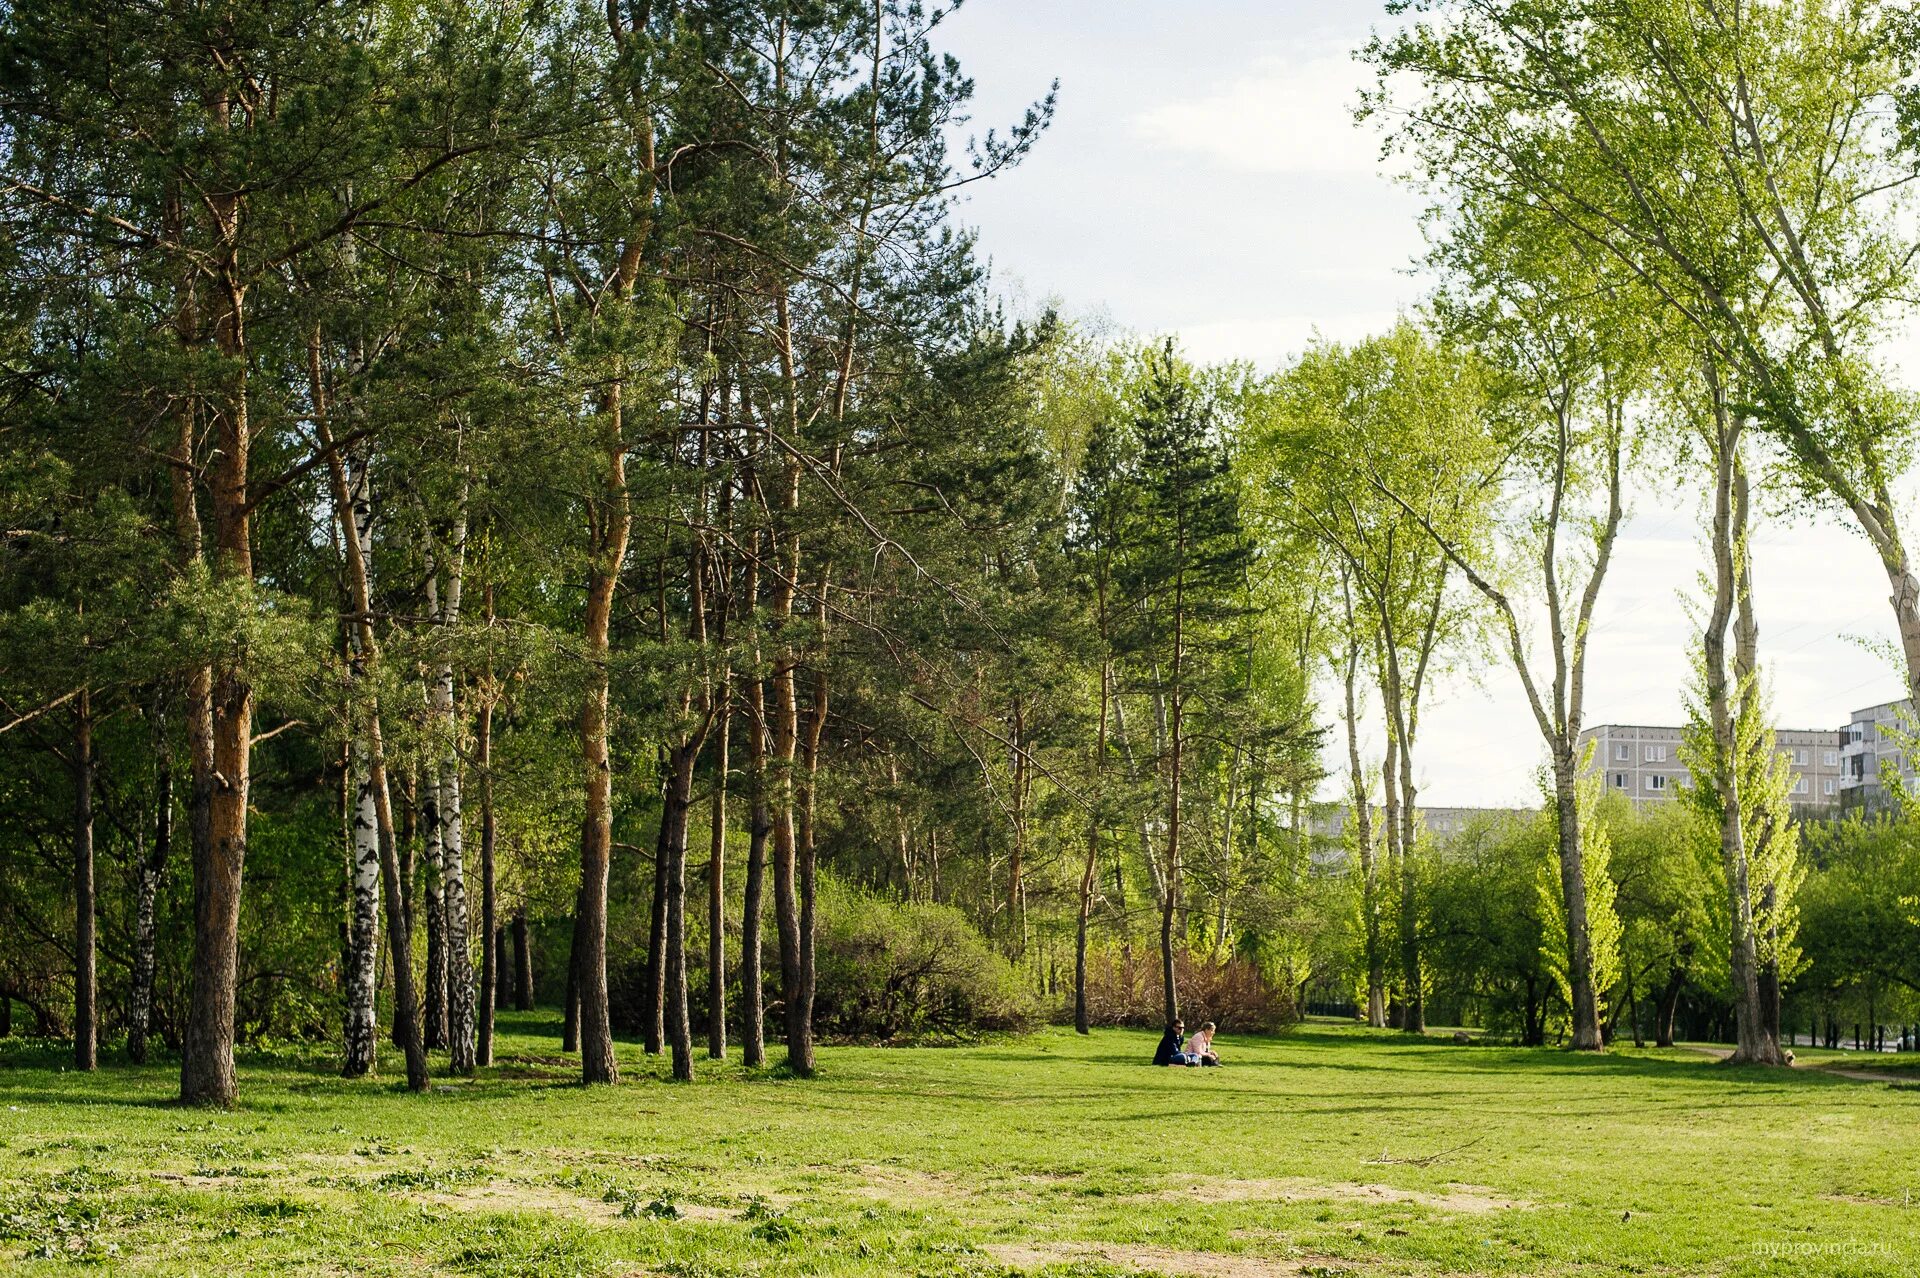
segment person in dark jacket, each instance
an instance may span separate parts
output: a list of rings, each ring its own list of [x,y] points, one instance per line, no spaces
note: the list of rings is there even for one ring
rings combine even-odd
[[[1184,1039],[1184,1023],[1177,1020],[1168,1026],[1155,1051],[1153,1062],[1154,1066],[1188,1066],[1200,1064],[1198,1059],[1182,1051]]]

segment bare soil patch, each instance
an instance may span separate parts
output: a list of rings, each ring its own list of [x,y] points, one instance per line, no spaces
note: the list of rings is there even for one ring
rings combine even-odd
[[[1340,1265],[1321,1260],[1305,1259],[1282,1260],[1238,1255],[1179,1250],[1167,1247],[1086,1242],[988,1244],[982,1249],[1002,1265],[1031,1271],[1050,1265],[1094,1261],[1189,1278],[1301,1278],[1305,1275],[1346,1272]]]
[[[494,1211],[510,1212],[537,1211],[556,1215],[605,1221],[617,1218],[621,1209],[620,1202],[609,1202],[556,1186],[495,1179],[485,1184],[419,1195],[425,1201],[463,1212]]]
[[[608,1221],[623,1217],[625,1201],[613,1201],[557,1186],[502,1179],[450,1192],[438,1192],[421,1195],[422,1200],[458,1211],[536,1211],[579,1219]],[[741,1217],[738,1209],[673,1199],[674,1219],[706,1221],[731,1221]]]
[[[1452,1185],[1442,1192],[1420,1191],[1379,1184],[1324,1184],[1300,1178],[1260,1179],[1203,1178],[1164,1192],[1159,1197],[1206,1202],[1236,1202],[1259,1201],[1288,1202],[1312,1201],[1410,1203],[1452,1213],[1479,1214],[1532,1207],[1536,1204],[1502,1195],[1496,1190],[1464,1184]]]
[[[968,1197],[972,1191],[960,1178],[950,1173],[925,1171],[911,1168],[885,1165],[870,1165],[860,1169],[862,1180],[856,1192],[891,1202],[950,1202]]]

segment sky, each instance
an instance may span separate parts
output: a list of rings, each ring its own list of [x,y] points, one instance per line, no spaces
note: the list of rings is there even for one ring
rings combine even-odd
[[[1419,194],[1380,175],[1377,136],[1352,122],[1351,109],[1368,73],[1350,57],[1384,13],[1370,0],[971,0],[943,26],[944,43],[977,83],[972,130],[1008,126],[1058,78],[1055,122],[1019,169],[969,188],[958,214],[977,234],[996,286],[1020,310],[1050,302],[1132,332],[1174,335],[1191,357],[1281,367],[1316,334],[1345,341],[1382,330],[1426,291],[1411,265],[1423,249]],[[1835,517],[1766,513],[1753,539],[1756,609],[1777,726],[1836,730],[1854,709],[1902,696],[1886,580],[1865,540]],[[1684,606],[1707,562],[1699,484],[1676,484],[1678,467],[1657,456],[1634,481],[1629,514],[1597,607],[1586,699],[1586,723],[1679,724],[1694,628]],[[1475,669],[1450,671],[1431,691],[1415,756],[1422,802],[1433,806],[1533,805],[1544,748],[1513,669],[1483,661]]]

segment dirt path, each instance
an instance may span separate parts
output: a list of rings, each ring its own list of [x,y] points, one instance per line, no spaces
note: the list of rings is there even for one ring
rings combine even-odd
[[[1796,1061],[1792,1068],[1863,1082],[1874,1082],[1892,1084],[1920,1084],[1920,1072],[1905,1074],[1895,1072],[1849,1068],[1839,1068],[1823,1065]],[[1693,1045],[1682,1045],[1686,1050],[1709,1056],[1717,1060],[1725,1060],[1732,1055],[1732,1049]]]

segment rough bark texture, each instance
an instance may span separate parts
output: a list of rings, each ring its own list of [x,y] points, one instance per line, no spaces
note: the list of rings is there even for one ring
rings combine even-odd
[[[379,705],[374,694],[380,652],[373,621],[370,567],[357,536],[343,536],[348,582],[353,609],[357,659],[353,674],[367,686],[359,737],[364,744],[372,793],[394,986],[393,1039],[404,1052],[409,1090],[424,1092],[430,1083],[413,982],[411,924],[390,793]],[[317,333],[308,353],[315,428],[326,454],[336,518],[344,529],[352,520],[353,496],[345,465],[334,446],[329,424],[319,342]]]
[[[1383,850],[1388,878],[1395,881],[1404,871],[1404,852],[1401,842],[1404,828],[1400,819],[1398,738],[1390,732],[1386,740],[1381,770],[1383,791]],[[1387,992],[1386,1022],[1396,1027],[1404,1023],[1404,990],[1394,989]],[[1385,937],[1382,937],[1382,963],[1384,972]]]
[[[725,1059],[727,1048],[726,991],[725,851],[731,715],[726,707],[728,693],[723,689],[720,695],[721,708],[714,730],[715,781],[711,799],[708,868],[708,981],[707,1022],[708,1056],[713,1059]]]
[[[510,929],[501,925],[495,929],[490,946],[491,954],[482,986],[490,992],[483,1000],[484,1005],[496,1012],[511,1009],[513,976]],[[490,1016],[482,1020],[483,1029],[490,1029],[494,1018]]]
[[[1076,923],[1074,990],[1074,1020],[1076,1032],[1085,1035],[1091,1033],[1087,994],[1087,965],[1090,923],[1101,843],[1101,814],[1097,807],[1088,815],[1087,852],[1080,880]],[[1100,689],[1093,769],[1095,804],[1099,803],[1107,751],[1108,709],[1111,697],[1112,674],[1111,663],[1103,660],[1100,673]]]
[[[431,697],[442,740],[442,752],[438,767],[438,800],[441,894],[444,915],[443,928],[445,1032],[451,1071],[470,1075],[476,1064],[476,1004],[464,852],[463,785],[458,747],[460,735],[454,669],[450,660],[439,663]],[[453,526],[446,567],[446,582],[438,611],[439,628],[445,633],[459,625],[463,591],[467,533],[466,496],[464,490]]]
[[[74,1067],[82,1072],[97,1069],[97,992],[94,815],[95,766],[91,696],[84,688],[77,698],[72,746],[72,768],[74,776],[74,825],[72,839],[75,920]]]
[[[512,934],[514,985],[514,1008],[520,1011],[530,1011],[534,1009],[533,992],[533,976],[527,919],[523,908],[516,911],[512,923]]]
[[[373,775],[363,741],[356,741],[353,746],[352,897],[347,950],[346,995],[343,1029],[344,1057],[342,1071],[346,1077],[359,1077],[374,1069],[377,1037],[376,998],[379,976],[378,937],[379,917],[380,857]]]
[[[476,1012],[477,1019],[474,1064],[481,1067],[492,1065],[496,1008],[505,1005],[502,988],[505,936],[497,921],[496,878],[496,825],[492,791],[491,762],[493,708],[490,701],[481,706],[476,743],[476,758],[481,780],[481,934],[484,949],[480,991]],[[491,613],[491,594],[489,589],[489,609]]]
[[[1710,364],[1707,375],[1712,392],[1716,435],[1713,451],[1715,482],[1711,529],[1714,570],[1713,603],[1702,636],[1704,673],[1714,756],[1711,780],[1719,798],[1721,858],[1728,900],[1730,978],[1734,997],[1736,1047],[1730,1059],[1736,1063],[1780,1064],[1782,1060],[1777,1042],[1768,1041],[1762,1006],[1739,754],[1736,723],[1738,686],[1730,670],[1727,639],[1739,592],[1742,530],[1735,527],[1735,485],[1739,424],[1727,411]]]
[[[1598,1050],[1603,1046],[1597,993],[1594,986],[1590,927],[1587,915],[1587,885],[1575,787],[1577,763],[1569,746],[1555,749],[1552,766],[1562,892],[1569,946],[1568,970],[1574,1049]]]
[[[580,1001],[578,974],[584,924],[576,903],[569,952],[567,975],[563,996],[562,1051],[575,1052],[579,1050]]]
[[[127,1046],[130,1059],[136,1064],[145,1064],[153,1009],[156,938],[156,908],[158,888],[171,854],[174,808],[172,764],[163,711],[154,711],[154,745],[156,761],[154,838],[150,849],[136,859],[135,913]]]
[[[1355,825],[1355,836],[1362,876],[1363,947],[1367,978],[1366,1023],[1375,1028],[1386,1027],[1386,989],[1379,894],[1377,851],[1374,846],[1369,791],[1360,756],[1356,696],[1360,646],[1357,640],[1350,641],[1344,674],[1345,707],[1350,785]],[[1354,619],[1349,605],[1348,620],[1349,634],[1353,633]]]
[[[772,826],[771,815],[764,799],[763,778],[757,750],[751,787],[748,859],[743,884],[742,924],[742,952],[740,968],[740,1015],[742,1062],[752,1068],[765,1064],[763,976],[761,935],[767,846]],[[760,734],[757,725],[753,729],[756,739]]]
[[[583,700],[580,733],[586,788],[581,847],[581,879],[573,973],[579,998],[579,1033],[583,1080],[588,1083],[614,1083],[620,1080],[613,1052],[606,970],[606,913],[612,837],[612,783],[609,731],[609,679],[607,667],[613,599],[631,525],[625,485],[625,446],[619,423],[618,387],[610,395],[611,428],[606,454],[606,492],[595,514],[584,626],[590,682]]]
[[[796,1075],[807,1076],[813,1071],[810,1001],[803,968],[802,921],[797,879],[799,852],[795,824],[796,790],[794,773],[799,739],[799,712],[797,700],[796,655],[790,651],[782,655],[769,682],[771,732],[769,797],[772,819],[774,897],[782,982],[782,1004],[788,1066]],[[781,570],[773,590],[772,616],[777,627],[790,622],[801,568],[800,534],[793,530],[781,538]],[[786,467],[782,516],[791,521],[798,512],[801,473],[796,462]]]
[[[1684,969],[1677,964],[1660,996],[1657,1012],[1656,1033],[1656,1047],[1673,1047],[1675,1042],[1674,1029],[1678,1004],[1686,980]]]
[[[246,670],[225,664],[212,672],[209,688],[211,754],[205,840],[194,845],[194,940],[188,1013],[182,1048],[181,1100],[187,1104],[229,1107],[235,1102],[234,1050],[239,918],[247,841],[254,693]],[[218,218],[230,230],[215,271],[220,302],[214,333],[227,384],[220,398],[216,437],[219,444],[209,487],[215,526],[214,577],[221,582],[251,584],[253,577],[248,494],[251,435],[243,297],[231,235],[239,220],[237,197],[218,197]],[[226,104],[221,102],[215,114],[223,118]]]
[[[448,990],[443,880],[444,862],[442,843],[444,825],[439,808],[439,775],[437,769],[429,765],[421,786],[420,818],[423,838],[422,872],[424,881],[420,895],[424,906],[426,947],[424,1011],[424,1042],[429,1049],[445,1049],[448,1038],[447,994]]]
[[[648,950],[644,971],[644,1050],[647,1055],[658,1055],[665,1049],[667,1013],[668,876],[670,871],[667,843],[668,833],[667,795],[664,787],[661,794],[662,816],[656,833],[649,912]]]
[[[670,772],[663,811],[662,853],[666,871],[665,926],[665,1019],[672,1060],[672,1076],[679,1081],[689,1081],[693,1078],[691,1033],[685,935],[686,864],[689,817],[692,804],[693,772],[700,745],[696,740],[678,745],[670,757]]]
[[[354,732],[350,751],[353,801],[350,854],[352,875],[343,1028],[343,1075],[356,1078],[373,1070],[376,1062],[376,1003],[379,974],[378,940],[380,877],[380,844],[373,776],[364,726]],[[370,471],[363,458],[349,468],[350,529],[342,532],[357,539],[360,562],[370,567],[372,560],[372,496]],[[358,683],[366,678],[366,658],[358,626],[349,632],[349,660],[352,676]],[[352,717],[358,723],[365,711],[359,711]]]

